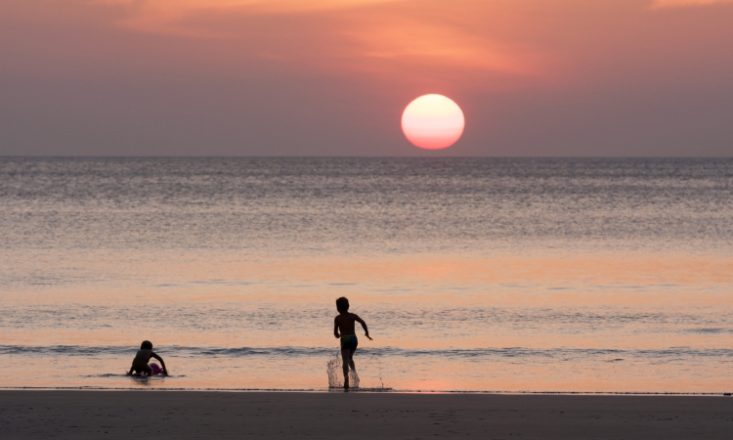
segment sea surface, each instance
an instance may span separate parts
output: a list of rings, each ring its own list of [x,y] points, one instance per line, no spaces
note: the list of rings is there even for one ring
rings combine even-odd
[[[416,391],[583,392],[624,393],[719,393],[733,390],[733,159],[300,158],[5,158],[0,158],[0,360],[4,368],[0,387],[18,387],[326,390],[338,381],[338,342],[333,335],[336,297],[348,296],[353,310],[368,323],[373,342],[360,335],[356,361],[362,388]],[[170,370],[171,377],[139,380],[124,376],[141,340],[150,339]]]

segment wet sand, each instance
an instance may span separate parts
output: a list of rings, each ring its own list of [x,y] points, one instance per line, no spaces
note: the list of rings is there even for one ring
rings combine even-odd
[[[659,396],[482,395],[450,394],[238,392],[114,391],[0,391],[0,425],[2,439],[165,438],[188,439],[227,438],[420,439],[428,438],[535,439],[658,439],[729,439],[733,434],[733,397]]]

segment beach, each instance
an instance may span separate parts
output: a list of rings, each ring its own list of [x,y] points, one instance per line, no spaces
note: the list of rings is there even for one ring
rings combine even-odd
[[[728,439],[733,428],[733,398],[720,396],[632,396],[447,394],[255,392],[125,391],[21,391],[0,391],[0,425],[5,439],[162,438],[190,439],[205,438],[332,438],[371,439],[471,438],[492,439],[524,438],[559,439],[621,438],[628,439]]]

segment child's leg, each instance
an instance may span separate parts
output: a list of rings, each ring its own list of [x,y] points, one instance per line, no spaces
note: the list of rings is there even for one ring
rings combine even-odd
[[[360,381],[358,376],[353,358],[355,351],[356,350],[352,350],[350,354],[349,361],[349,365],[352,371],[353,377],[352,376],[353,381],[354,382],[349,385],[351,385],[358,388],[360,384]]]

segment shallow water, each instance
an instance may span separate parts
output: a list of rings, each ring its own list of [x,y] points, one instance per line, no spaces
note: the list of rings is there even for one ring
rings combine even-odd
[[[327,389],[327,363],[339,353],[332,332],[335,298],[344,294],[369,325],[374,341],[361,338],[356,360],[363,387],[419,390],[464,390],[606,392],[717,392],[729,389],[733,350],[733,160],[726,159],[215,159],[4,159],[0,163],[0,356],[11,373],[0,378],[0,386]],[[140,382],[122,376],[142,339],[152,339],[173,377]]]

